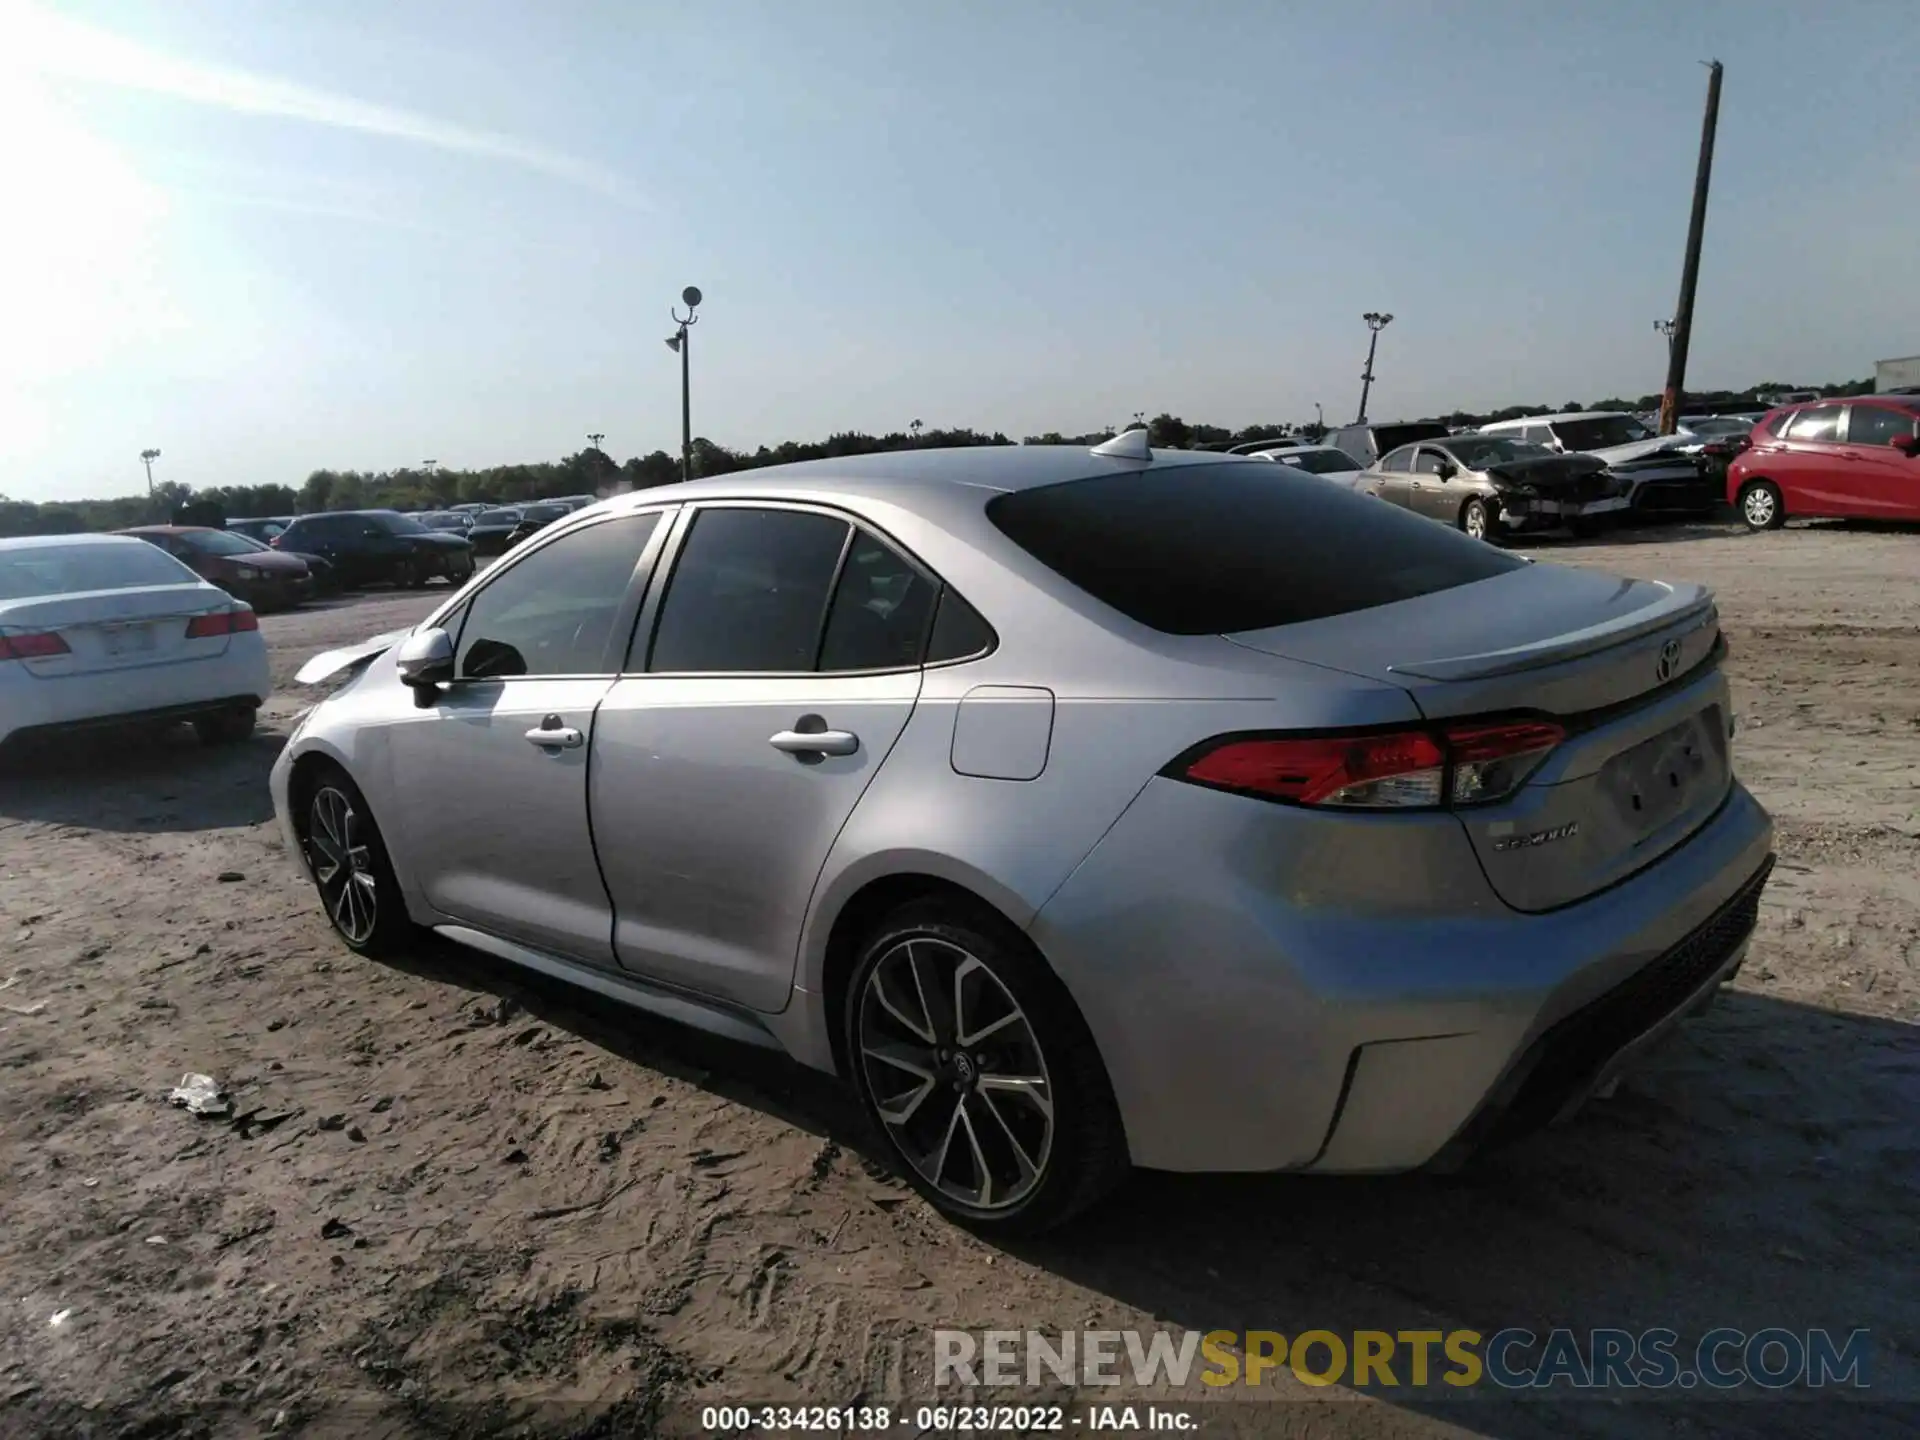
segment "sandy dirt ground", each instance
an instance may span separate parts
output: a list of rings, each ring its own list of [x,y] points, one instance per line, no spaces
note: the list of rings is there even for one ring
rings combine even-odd
[[[1543,558],[1709,582],[1720,592],[1739,713],[1738,769],[1779,820],[1780,860],[1738,988],[1573,1122],[1448,1178],[1137,1177],[1101,1212],[1048,1241],[998,1249],[944,1223],[879,1164],[854,1102],[830,1079],[521,977],[474,954],[433,948],[393,967],[357,960],[334,941],[272,827],[265,775],[301,705],[290,674],[313,651],[413,621],[430,601],[378,595],[265,619],[280,685],[261,735],[238,750],[112,743],[0,773],[0,1436],[284,1434],[495,1436],[699,1433],[701,1401],[885,1402],[905,1408],[929,1395],[933,1328],[1476,1329],[1623,1326],[1870,1329],[1874,1402],[1675,1398],[1525,1403],[1340,1387],[1201,1406],[1205,1432],[1331,1436],[1913,1434],[1920,1368],[1920,535],[1820,526],[1757,536],[1705,525],[1536,549]],[[215,1074],[238,1100],[237,1123],[194,1118],[165,1100],[185,1071]]]

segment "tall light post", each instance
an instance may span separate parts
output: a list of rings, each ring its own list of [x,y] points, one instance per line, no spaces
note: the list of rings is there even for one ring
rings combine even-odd
[[[1670,319],[1658,319],[1653,322],[1653,328],[1665,338],[1670,350],[1672,345],[1676,324],[1675,320]]]
[[[587,436],[591,446],[596,450],[601,449],[601,443],[604,439],[604,432],[590,432]]]
[[[1321,402],[1315,401],[1314,403],[1316,411],[1316,426],[1324,433],[1325,429],[1323,408]]]
[[[1363,423],[1367,417],[1367,407],[1370,390],[1374,377],[1374,363],[1379,332],[1395,318],[1390,313],[1376,312],[1366,312],[1362,317],[1371,333],[1366,365],[1363,375],[1363,388],[1356,423]]]
[[[440,462],[436,459],[427,459],[422,462],[424,470],[430,479]]]
[[[667,338],[665,343],[680,354],[682,375],[683,449],[682,480],[690,480],[692,457],[690,411],[690,327],[698,321],[694,310],[703,300],[702,292],[696,287],[690,286],[683,290],[682,300],[687,307],[686,317],[680,316],[677,310],[670,307],[670,315],[676,320],[678,328],[675,334]]]
[[[140,452],[140,457],[145,468],[149,500],[153,499],[153,483],[151,470],[152,462],[161,456],[161,451],[156,448],[149,448]]]

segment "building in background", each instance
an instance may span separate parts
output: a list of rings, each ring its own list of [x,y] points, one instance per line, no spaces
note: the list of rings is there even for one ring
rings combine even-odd
[[[1920,354],[1901,358],[1879,360],[1875,366],[1875,388],[1878,393],[1884,393],[1920,387]]]

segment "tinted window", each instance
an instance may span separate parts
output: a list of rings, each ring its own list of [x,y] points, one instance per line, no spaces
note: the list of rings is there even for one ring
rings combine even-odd
[[[1470,469],[1481,470],[1500,463],[1533,460],[1549,456],[1554,453],[1548,447],[1525,440],[1503,436],[1463,438],[1452,442],[1450,448],[1457,462]]]
[[[875,670],[919,664],[936,600],[936,584],[895,551],[865,531],[858,531],[848,551],[834,594],[819,661],[821,671]]]
[[[362,517],[373,528],[392,534],[418,534],[426,532],[426,527],[418,520],[412,517],[394,512],[383,512],[377,511]]]
[[[620,517],[565,536],[513,563],[474,596],[460,634],[457,673],[462,679],[607,673],[606,651],[614,621],[628,592],[637,563],[660,517],[655,513]]]
[[[929,664],[962,659],[977,655],[993,647],[996,637],[990,626],[968,602],[949,587],[941,592],[926,657]]]
[[[520,512],[512,509],[495,509],[481,512],[475,522],[477,525],[492,526],[509,526],[517,524],[520,518]]]
[[[1307,450],[1274,456],[1275,461],[1315,474],[1343,473],[1356,471],[1363,468],[1349,456],[1342,452],[1327,450]]]
[[[1413,447],[1408,446],[1390,453],[1381,460],[1378,467],[1383,472],[1401,473],[1408,471],[1414,452]]]
[[[0,549],[0,601],[102,590],[199,583],[196,575],[163,551],[147,543],[34,546]]]
[[[1782,435],[1786,425],[1793,417],[1794,412],[1788,411],[1778,412],[1767,418],[1764,424],[1766,431],[1777,438]]]
[[[1785,438],[1792,441],[1817,442],[1830,442],[1837,439],[1842,407],[1838,405],[1819,405],[1798,412],[1789,423]]]
[[[1585,419],[1558,421],[1551,428],[1567,450],[1587,451],[1628,444],[1655,438],[1654,432],[1629,415],[1604,415]]]
[[[1165,633],[1194,635],[1252,630],[1346,613],[1459,586],[1519,568],[1526,561],[1406,511],[1332,485],[1240,465],[1166,467],[1036,488],[998,497],[988,504],[987,515],[1011,540],[1072,583],[1133,619]]]
[[[1438,451],[1423,448],[1417,455],[1413,467],[1415,473],[1434,475],[1439,475],[1443,457]]]
[[[803,511],[716,508],[697,514],[669,580],[647,668],[657,672],[808,672],[815,668],[823,620],[849,526],[834,517]]]
[[[1848,436],[1850,443],[1872,445],[1886,445],[1896,437],[1912,437],[1916,431],[1916,418],[1913,412],[1877,406],[1853,406],[1850,414]]]
[[[183,548],[203,554],[226,556],[257,553],[260,547],[248,538],[227,531],[184,531],[176,537]]]

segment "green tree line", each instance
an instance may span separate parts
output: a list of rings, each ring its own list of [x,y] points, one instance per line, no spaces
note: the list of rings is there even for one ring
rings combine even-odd
[[[610,493],[617,488],[648,489],[680,480],[680,457],[659,450],[618,463],[601,449],[589,447],[556,461],[470,469],[405,467],[389,471],[315,470],[297,487],[280,483],[196,488],[172,480],[155,484],[153,495],[37,503],[0,497],[0,536],[76,533],[167,521],[186,507],[211,507],[230,519],[370,508],[424,510],[471,502],[513,504],[566,495]],[[915,420],[907,429],[879,435],[851,431],[832,434],[823,441],[789,441],[748,451],[730,449],[702,436],[692,441],[694,475],[715,476],[768,465],[907,449],[1011,444],[1005,433],[925,427]],[[1146,423],[1151,444],[1167,448],[1223,447],[1251,441],[1295,437],[1318,440],[1324,432],[1318,425],[1275,422],[1232,428],[1187,421],[1164,411]],[[1458,411],[1432,417],[1457,428],[1561,410],[1653,410],[1661,403],[1657,393],[1630,400],[1615,396],[1589,405],[1516,405],[1485,413]],[[1788,389],[1816,390],[1829,397],[1871,393],[1872,380],[1818,386],[1763,382],[1744,391],[1690,392],[1688,403],[1704,405],[1757,402],[1757,395]],[[1093,445],[1109,437],[1111,430],[1072,435],[1050,432],[1024,437],[1021,443]]]

